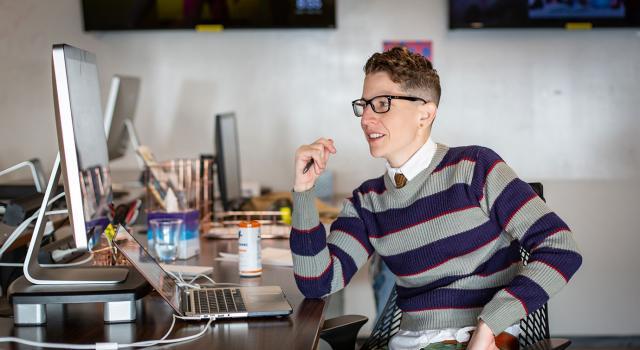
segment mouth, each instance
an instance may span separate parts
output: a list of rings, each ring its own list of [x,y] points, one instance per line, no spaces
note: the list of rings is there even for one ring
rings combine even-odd
[[[366,134],[368,142],[373,142],[381,140],[381,139],[387,135],[380,133],[368,133]]]

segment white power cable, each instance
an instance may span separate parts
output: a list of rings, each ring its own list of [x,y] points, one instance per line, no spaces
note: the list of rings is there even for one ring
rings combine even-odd
[[[196,334],[179,338],[170,339],[166,339],[170,334],[174,328],[176,319],[189,320],[202,320],[202,318],[183,317],[174,314],[172,320],[171,326],[162,338],[158,340],[143,341],[126,344],[121,344],[114,342],[106,342],[91,344],[77,344],[40,342],[22,339],[17,337],[0,337],[0,343],[5,342],[12,342],[35,347],[42,347],[62,349],[79,349],[114,350],[131,347],[146,347],[161,344],[169,344],[193,340],[203,336],[207,331],[215,319],[214,317],[209,318],[207,323],[203,329]]]
[[[40,209],[37,209],[32,216],[26,219],[20,224],[16,228],[10,235],[0,249],[0,259],[5,252],[13,243],[27,228],[31,222],[37,218]],[[54,196],[47,204],[47,208],[56,201],[61,198],[66,194],[64,192]],[[47,215],[53,215],[66,214],[68,210],[57,210],[55,211],[51,211],[44,213]]]

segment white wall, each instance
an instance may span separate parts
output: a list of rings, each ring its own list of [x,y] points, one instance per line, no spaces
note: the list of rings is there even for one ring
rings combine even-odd
[[[640,169],[640,114],[637,107],[640,72],[640,32],[632,30],[605,30],[586,32],[569,32],[558,30],[514,30],[448,31],[446,1],[338,0],[338,30],[251,30],[210,33],[170,31],[83,33],[80,1],[0,0],[0,169],[27,158],[40,157],[49,168],[56,151],[50,71],[50,45],[63,41],[97,53],[104,98],[112,73],[139,75],[143,82],[136,124],[142,142],[151,146],[160,158],[185,157],[212,151],[213,114],[234,109],[239,117],[243,178],[256,179],[276,189],[288,190],[292,181],[292,154],[298,145],[326,135],[335,139],[339,152],[329,165],[336,174],[337,192],[348,192],[363,180],[381,174],[382,162],[370,159],[356,119],[352,116],[350,102],[361,95],[364,62],[387,39],[428,39],[434,41],[434,63],[442,78],[443,96],[433,138],[448,145],[481,144],[494,148],[527,180],[544,180],[549,203],[570,224],[585,255],[584,266],[572,283],[552,303],[552,331],[557,334],[640,334],[640,274],[633,270],[640,265],[637,204]],[[135,167],[135,160],[130,156],[113,164],[117,168]]]

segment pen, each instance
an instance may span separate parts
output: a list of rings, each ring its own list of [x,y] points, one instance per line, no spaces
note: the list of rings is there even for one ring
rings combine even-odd
[[[304,174],[306,174],[314,163],[314,160],[312,159],[309,161],[308,161],[304,168],[302,172]]]

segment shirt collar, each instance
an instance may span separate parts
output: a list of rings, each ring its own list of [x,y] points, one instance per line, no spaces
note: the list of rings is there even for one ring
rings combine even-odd
[[[412,180],[416,176],[423,170],[427,168],[434,157],[437,147],[436,143],[429,137],[425,144],[418,149],[403,165],[398,168],[394,168],[386,161],[387,174],[395,184],[394,174],[398,173],[402,173],[408,181]]]

